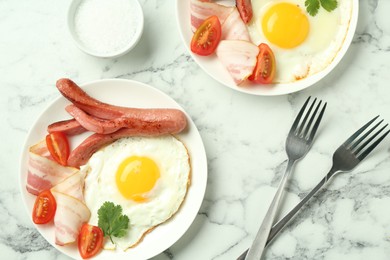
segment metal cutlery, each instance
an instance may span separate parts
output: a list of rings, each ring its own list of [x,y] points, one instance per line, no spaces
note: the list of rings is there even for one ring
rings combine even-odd
[[[333,164],[330,170],[320,182],[315,186],[313,190],[304,197],[286,216],[273,226],[269,234],[266,244],[267,245],[285,226],[296,214],[308,200],[322,188],[330,179],[332,177],[341,172],[348,172],[352,170],[372,152],[376,147],[386,136],[390,131],[388,130],[378,138],[378,136],[388,125],[388,123],[374,133],[372,132],[384,121],[382,120],[366,131],[365,130],[380,116],[376,116],[357,131],[344,142],[333,154]],[[237,260],[244,260],[248,250],[237,258]]]
[[[316,97],[307,111],[305,111],[311,97],[309,97],[299,112],[288,134],[286,142],[286,151],[288,158],[286,170],[279,185],[272,202],[269,208],[253,243],[248,252],[245,259],[248,260],[260,259],[264,249],[280,203],[288,177],[292,171],[295,162],[304,157],[310,149],[316,132],[320,123],[326,107],[326,103],[323,105],[321,111],[320,109],[322,101],[320,101],[315,108]],[[314,113],[312,111],[315,106]]]

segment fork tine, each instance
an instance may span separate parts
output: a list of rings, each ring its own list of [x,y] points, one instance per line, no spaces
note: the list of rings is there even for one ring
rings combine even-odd
[[[380,129],[366,141],[352,153],[357,154],[359,154],[361,150],[363,150],[365,146],[366,146],[377,136],[389,125],[387,124]]]
[[[303,137],[306,137],[308,132],[315,117],[322,102],[322,101],[321,99],[319,103],[316,107],[308,123],[305,128],[303,135]],[[317,100],[315,100],[312,105],[313,106],[315,101]],[[310,110],[309,111],[310,113]],[[303,128],[303,125],[302,126]]]
[[[322,119],[324,113],[327,105],[326,101],[315,123],[313,127],[309,136],[309,140],[311,141],[313,139],[316,132]],[[312,118],[314,119],[314,115]],[[317,109],[319,107],[318,105]],[[320,103],[321,105],[321,102]]]
[[[390,131],[389,129],[387,132],[386,132],[379,138],[370,146],[357,157],[358,159],[358,160],[362,161],[370,152],[374,150],[374,149],[386,136]]]
[[[353,142],[353,144],[348,148],[352,150],[356,147],[370,134],[384,121],[382,120],[374,126],[369,130],[362,136],[357,140],[358,141]]]
[[[316,103],[317,99],[316,97],[313,101],[305,115],[305,116],[300,125],[297,131],[298,136],[299,135],[301,134],[303,129],[306,124],[306,122],[309,116],[310,115],[315,103]],[[303,136],[305,136],[304,134]]]
[[[342,144],[345,146],[349,146],[352,142],[354,140],[374,121],[379,117],[379,115],[375,117],[371,120],[358,130]]]
[[[303,113],[304,113],[304,109],[305,110],[308,103],[311,97],[309,96],[302,107],[293,123],[293,124],[290,130],[290,133],[295,131],[301,118]]]

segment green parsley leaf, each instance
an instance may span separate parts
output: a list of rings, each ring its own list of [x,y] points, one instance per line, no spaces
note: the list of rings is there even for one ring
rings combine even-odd
[[[330,12],[337,8],[338,4],[337,0],[306,0],[305,2],[305,6],[307,11],[311,16],[315,16],[318,12],[320,7],[324,8],[326,11]]]
[[[337,4],[338,6],[337,0],[320,0],[321,4],[322,7],[329,12],[330,12],[337,8]]]
[[[98,211],[98,226],[103,230],[104,236],[109,236],[112,243],[114,243],[112,237],[116,237],[120,238],[126,235],[129,223],[129,219],[127,215],[122,215],[122,207],[111,202],[105,201]]]
[[[320,3],[319,0],[306,0],[305,3],[306,9],[308,13],[312,16],[315,16],[317,14],[320,7]]]

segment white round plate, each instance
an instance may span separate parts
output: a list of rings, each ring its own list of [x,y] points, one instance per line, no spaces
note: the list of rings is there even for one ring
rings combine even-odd
[[[190,9],[190,0],[176,0],[176,12],[179,29],[182,38],[190,54],[197,64],[208,74],[217,81],[228,87],[241,92],[254,95],[269,96],[282,95],[296,92],[311,86],[320,80],[336,67],[348,49],[353,38],[356,28],[358,18],[359,0],[353,0],[353,8],[350,23],[346,37],[342,46],[338,53],[329,66],[320,72],[301,80],[291,83],[263,85],[253,85],[245,87],[241,86],[242,87],[237,86],[225,68],[219,61],[215,55],[204,57],[193,54],[190,49],[190,44],[193,34],[190,26],[191,22]],[[235,2],[231,0],[226,0],[218,2],[222,4],[231,5]]]
[[[176,242],[185,232],[189,227],[195,218],[202,203],[206,187],[207,179],[207,161],[205,151],[201,137],[194,123],[187,114],[188,128],[176,136],[186,145],[191,158],[191,184],[185,199],[178,212],[168,221],[156,227],[153,231],[146,235],[141,243],[135,247],[129,249],[125,252],[117,250],[118,251],[102,250],[94,259],[148,259],[162,252]],[[92,82],[81,86],[89,95],[104,102],[121,106],[144,108],[176,108],[184,111],[174,100],[162,92],[148,85],[134,81],[119,79],[107,79]],[[47,135],[46,128],[51,123],[61,120],[69,119],[70,117],[65,111],[65,106],[71,102],[61,96],[48,106],[38,118],[29,132],[22,152],[20,172],[20,188],[25,205],[30,217],[31,215],[35,197],[26,191],[28,153],[29,147],[43,139]],[[53,223],[45,225],[35,225],[38,230],[47,241],[64,254],[75,259],[81,259],[76,245],[59,246],[55,244],[54,231]],[[71,146],[74,147],[91,133],[84,133],[86,134],[71,138]]]

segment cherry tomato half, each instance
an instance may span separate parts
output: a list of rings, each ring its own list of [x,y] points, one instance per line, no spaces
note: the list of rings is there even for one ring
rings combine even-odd
[[[276,64],[274,55],[272,51],[267,44],[263,43],[262,42],[259,46],[259,53],[257,57],[257,62],[253,72],[249,79],[250,80],[256,83],[263,84],[267,84],[272,83],[273,79],[274,79],[276,70]]]
[[[61,132],[52,132],[46,136],[46,144],[49,151],[54,160],[60,164],[64,166],[66,166],[70,151],[69,144],[68,140],[65,134]]]
[[[103,232],[101,228],[96,226],[90,225],[86,223],[84,223],[81,228],[78,239],[78,246],[79,252],[82,258],[88,258],[92,257],[98,253],[102,249],[103,239]]]
[[[236,0],[236,6],[239,12],[241,18],[244,22],[245,24],[249,23],[252,18],[253,14],[252,3],[251,5],[251,0]]]
[[[191,44],[191,50],[192,52],[202,56],[207,56],[213,53],[217,47],[220,41],[221,37],[221,24],[217,16],[211,16],[204,21],[198,28],[195,32],[192,39]]]
[[[50,222],[54,217],[56,210],[57,204],[56,206],[56,201],[50,190],[47,190],[40,192],[36,199],[35,202],[32,214],[32,218],[34,223],[37,224],[44,224]]]

